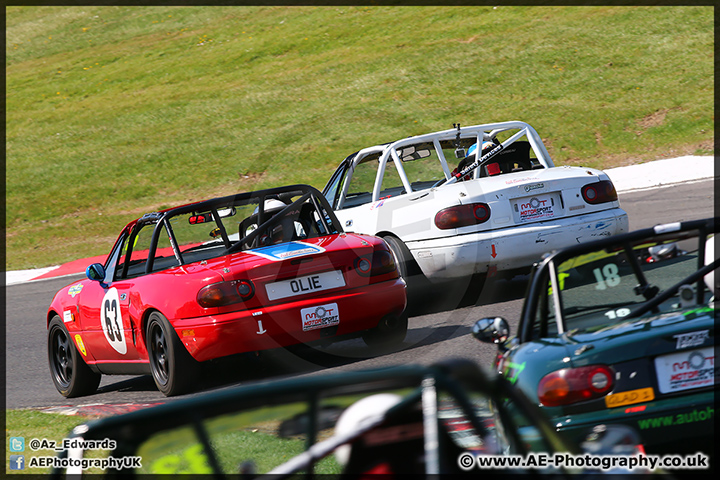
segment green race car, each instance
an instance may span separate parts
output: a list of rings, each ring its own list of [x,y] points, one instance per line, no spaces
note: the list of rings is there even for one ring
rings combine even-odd
[[[575,246],[550,254],[533,267],[516,335],[511,338],[508,321],[500,317],[480,319],[473,327],[473,334],[480,341],[497,344],[499,349],[495,364],[496,369],[544,410],[559,432],[576,442],[591,426],[598,424],[624,424],[639,432],[645,452],[661,454],[703,452],[711,456],[714,450],[714,398],[717,384],[714,327],[717,320],[718,262],[714,245],[718,228],[717,218],[658,226]]]

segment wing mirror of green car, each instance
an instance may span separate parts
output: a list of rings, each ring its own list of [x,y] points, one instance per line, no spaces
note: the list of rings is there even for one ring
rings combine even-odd
[[[94,281],[98,281],[102,282],[105,277],[105,271],[103,265],[99,263],[89,265],[86,270],[86,274],[87,278]]]
[[[501,350],[508,338],[510,333],[510,328],[508,323],[503,317],[492,317],[490,318],[483,318],[479,320],[473,325],[472,332],[473,336],[478,340],[482,342],[496,344]]]

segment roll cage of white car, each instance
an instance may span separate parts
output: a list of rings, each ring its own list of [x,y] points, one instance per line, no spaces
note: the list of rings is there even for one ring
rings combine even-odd
[[[535,129],[527,123],[518,121],[505,122],[463,127],[458,124],[455,128],[443,131],[406,138],[388,144],[369,147],[361,150],[346,160],[351,163],[346,167],[351,171],[369,155],[378,154],[379,163],[375,180],[371,201],[375,202],[379,200],[383,178],[388,161],[393,160],[401,181],[406,192],[413,192],[412,187],[402,165],[403,161],[399,151],[412,145],[432,143],[442,168],[445,178],[433,186],[433,188],[454,183],[466,175],[472,174],[474,178],[479,178],[480,167],[486,164],[494,157],[520,138],[526,137],[538,163],[544,168],[554,167],[553,161]],[[480,145],[486,141],[496,141],[497,135],[512,130],[519,130],[483,156],[480,148],[475,148],[474,161],[453,176],[440,143],[444,141],[468,142]],[[346,179],[343,183],[336,209],[343,209],[350,182]]]

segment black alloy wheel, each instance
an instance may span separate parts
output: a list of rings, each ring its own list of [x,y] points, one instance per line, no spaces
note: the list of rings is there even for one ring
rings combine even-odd
[[[61,319],[56,315],[49,324],[48,333],[48,359],[52,379],[58,391],[64,396],[70,398],[91,394],[96,391],[101,379],[101,374],[92,371],[80,355]]]
[[[167,397],[188,392],[196,379],[199,365],[190,355],[165,317],[158,312],[152,312],[148,318],[146,344],[152,376],[158,389]]]

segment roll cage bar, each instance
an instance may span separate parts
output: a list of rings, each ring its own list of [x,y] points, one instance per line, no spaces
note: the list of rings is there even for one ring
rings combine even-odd
[[[405,191],[412,192],[412,188],[403,167],[398,151],[405,147],[422,143],[431,143],[441,164],[445,179],[432,187],[435,188],[456,182],[461,178],[487,164],[494,157],[520,138],[525,135],[538,160],[547,169],[555,166],[540,137],[533,127],[524,122],[518,121],[503,122],[463,127],[457,126],[452,129],[410,137],[386,144],[369,147],[347,157],[343,162],[345,166],[345,171],[352,170],[367,156],[374,153],[379,153],[379,163],[372,195],[372,202],[379,201],[380,193],[385,169],[389,161],[394,162]],[[477,148],[474,154],[475,160],[456,175],[452,175],[440,144],[443,141],[458,141],[462,139],[462,143],[482,145],[482,142],[494,140],[498,134],[509,130],[519,130],[516,133],[486,155],[482,155],[481,148]],[[337,209],[343,208],[349,185],[347,179],[339,189]],[[328,185],[336,178],[334,174]]]
[[[144,273],[148,274],[152,272],[158,243],[162,230],[166,229],[174,255],[180,266],[186,264],[183,258],[169,219],[175,216],[195,212],[210,212],[220,231],[220,235],[225,248],[224,255],[236,252],[244,245],[249,243],[263,231],[274,224],[281,216],[302,204],[309,199],[322,222],[318,222],[325,230],[324,234],[342,233],[343,229],[334,212],[321,192],[309,185],[297,184],[250,192],[242,193],[203,201],[143,215],[130,230],[125,256],[128,260],[132,255],[134,239],[142,227],[151,224],[155,224],[150,243],[150,247]],[[258,227],[252,232],[232,244],[218,210],[252,204],[258,204]],[[265,199],[288,200],[297,195],[302,195],[298,199],[289,204],[281,210],[270,215],[264,210]],[[124,261],[122,277],[126,277],[130,262]]]
[[[713,218],[660,225],[570,247],[550,254],[540,262],[533,265],[527,292],[521,313],[521,322],[518,333],[519,341],[523,343],[531,340],[535,316],[538,308],[544,308],[541,320],[541,329],[547,329],[547,307],[541,303],[547,300],[548,281],[552,288],[552,299],[555,309],[555,321],[557,325],[558,334],[563,334],[568,330],[563,313],[563,305],[557,278],[557,267],[570,258],[602,249],[608,249],[619,252],[624,251],[638,282],[637,291],[645,297],[646,301],[636,307],[623,318],[627,319],[636,318],[657,308],[660,304],[676,294],[681,285],[696,283],[696,301],[699,305],[703,300],[706,287],[702,277],[720,266],[720,259],[715,259],[710,265],[705,265],[705,245],[708,237],[713,234],[717,234],[720,228],[717,216]],[[698,245],[697,269],[694,273],[661,292],[648,283],[636,257],[633,253],[633,246],[652,238],[661,238],[669,233],[675,235],[690,231],[697,231]]]

